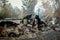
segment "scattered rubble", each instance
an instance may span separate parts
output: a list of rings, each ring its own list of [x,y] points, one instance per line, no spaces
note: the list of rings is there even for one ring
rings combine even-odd
[[[33,38],[42,39],[42,40],[48,40],[50,38],[50,40],[52,39],[52,40],[57,40],[55,39],[56,38],[56,33],[54,33],[58,31],[58,28],[59,28],[59,23],[56,24],[55,22],[55,20],[50,20],[49,21],[47,20],[47,22],[44,21],[41,21],[42,24],[40,24],[38,29],[38,21],[37,21],[38,19],[34,19],[34,22],[33,19],[30,19],[28,20],[28,19],[23,19],[23,20],[21,20],[20,24],[17,24],[17,23],[13,22],[12,21],[10,22],[10,21],[1,21],[0,24],[3,22],[4,23],[4,26],[2,27],[3,24],[2,25],[0,25],[0,28],[2,28],[3,31],[4,31],[4,33],[8,33],[5,35],[3,34],[4,37],[13,37],[13,38],[18,38],[18,39],[27,39],[28,38],[28,39],[31,39],[31,38],[33,39]],[[0,29],[1,33],[0,33],[0,36],[1,36],[1,34],[3,33]],[[50,21],[54,21],[54,25],[53,22]],[[41,29],[39,30],[39,28]],[[7,22],[8,22],[8,25]],[[44,23],[47,23],[47,24]],[[47,25],[45,26],[45,25]],[[41,38],[41,37],[43,37]],[[12,22],[12,23],[11,22]],[[48,22],[48,23],[47,22]],[[14,24],[14,25],[13,24]],[[6,30],[5,30],[6,29]],[[5,30],[5,31],[4,30]],[[41,35],[41,36],[40,36]],[[51,38],[52,37],[52,38]]]

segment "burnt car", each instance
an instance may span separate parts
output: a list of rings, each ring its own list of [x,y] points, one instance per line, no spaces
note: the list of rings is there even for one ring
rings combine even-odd
[[[16,37],[20,35],[19,32],[20,34],[18,27],[19,23],[20,25],[20,20],[14,20],[16,19],[12,20],[14,19],[3,19],[1,20],[0,21],[0,37]]]

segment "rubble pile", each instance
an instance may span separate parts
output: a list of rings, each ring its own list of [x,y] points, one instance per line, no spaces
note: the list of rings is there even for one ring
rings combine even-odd
[[[33,21],[33,19],[27,19],[25,18],[19,21],[21,23],[19,23],[16,21],[5,21],[7,20],[3,21],[0,21],[0,30],[1,34],[0,32],[0,37],[11,37],[21,39],[31,39],[29,38],[35,39],[36,38],[37,39],[48,40],[49,38],[52,39],[57,37],[55,36],[57,35],[56,32],[59,33],[57,32],[58,30],[59,27],[60,29],[59,25],[60,27],[59,23],[56,23],[56,20],[58,19],[53,18],[50,20],[46,20],[48,21],[38,18],[38,16],[36,16]],[[54,38],[50,38],[51,36]],[[49,37],[48,39],[46,38]],[[47,17],[47,19],[48,19],[48,18]],[[42,37],[42,38],[41,39],[41,37]],[[55,40],[56,39],[54,39],[54,40]]]

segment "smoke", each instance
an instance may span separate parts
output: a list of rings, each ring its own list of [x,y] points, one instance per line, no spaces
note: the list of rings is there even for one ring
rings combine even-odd
[[[39,15],[40,19],[43,15],[43,11],[44,13],[45,9],[42,3],[43,2],[38,2],[36,6],[35,5],[35,10],[34,11],[36,15]]]
[[[55,12],[58,8],[60,4],[58,4],[58,2],[57,0],[37,0],[39,1],[31,0],[27,1],[23,0],[16,0],[18,1],[15,0],[11,1],[13,0],[9,0],[9,1],[11,4],[13,8],[18,7],[20,11],[21,11],[23,12],[21,13],[26,12],[26,14],[31,14],[35,13],[37,16],[38,14],[41,19],[44,15],[47,15],[54,14]],[[59,2],[60,3],[60,0]],[[52,15],[52,16],[53,16],[54,15]]]
[[[40,18],[43,17],[44,14],[48,15],[53,14],[54,14],[56,10],[57,10],[59,6],[57,1],[55,0],[44,0],[46,1],[41,0],[36,4],[35,9],[35,11],[34,9],[35,14],[40,16]],[[40,9],[40,10],[39,11],[39,9]]]

